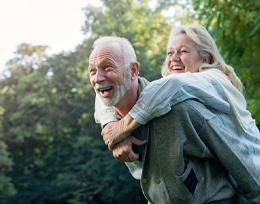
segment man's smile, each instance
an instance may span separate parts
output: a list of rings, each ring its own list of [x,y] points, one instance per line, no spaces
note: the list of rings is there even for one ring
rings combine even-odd
[[[113,88],[114,87],[110,86],[101,87],[100,86],[97,88],[96,89],[100,95],[100,96],[105,98],[109,97],[110,93]]]

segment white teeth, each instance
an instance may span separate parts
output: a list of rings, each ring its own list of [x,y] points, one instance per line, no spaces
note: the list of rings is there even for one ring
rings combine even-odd
[[[111,89],[111,86],[102,86],[98,84],[96,84],[95,89],[98,90],[102,91],[106,90]]]
[[[108,87],[104,88],[99,88],[100,91],[103,91],[111,88]]]
[[[177,66],[173,66],[172,69],[175,70],[177,69],[180,70],[184,69],[184,67]]]

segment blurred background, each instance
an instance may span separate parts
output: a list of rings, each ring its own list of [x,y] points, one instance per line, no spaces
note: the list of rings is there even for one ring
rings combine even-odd
[[[8,7],[6,1],[1,0],[0,25],[1,29],[0,40],[0,66],[1,71],[0,80],[0,204],[81,204],[85,203],[102,204],[118,203],[131,204],[146,203],[139,186],[139,182],[132,178],[125,164],[114,159],[111,153],[103,143],[100,133],[100,125],[95,124],[93,116],[94,108],[94,92],[87,73],[88,59],[94,40],[99,37],[109,35],[115,35],[127,38],[134,45],[141,68],[140,75],[152,80],[160,78],[161,67],[165,58],[167,41],[172,27],[182,24],[198,23],[207,28],[215,40],[225,61],[233,67],[245,86],[248,108],[259,125],[260,121],[260,37],[260,0],[254,0],[213,0],[109,0],[91,1],[76,0],[52,1],[10,0]]]

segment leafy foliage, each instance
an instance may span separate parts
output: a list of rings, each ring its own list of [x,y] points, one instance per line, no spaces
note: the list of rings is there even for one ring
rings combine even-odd
[[[87,8],[85,9],[86,15],[86,19],[92,19],[86,23],[83,29],[85,33],[92,31],[92,36],[94,39],[101,36],[112,35],[123,37],[127,38],[133,45],[136,51],[136,54],[141,67],[140,74],[150,80],[156,79],[160,77],[160,70],[165,57],[165,47],[168,39],[168,35],[171,27],[167,23],[160,11],[152,11],[149,7],[146,1],[139,5],[134,2],[136,1],[128,0],[121,0],[117,1],[109,0],[101,0],[105,6],[105,9]]]
[[[9,69],[0,80],[0,203],[27,203],[46,203],[50,204],[81,203],[145,203],[138,181],[134,180],[124,164],[116,161],[103,143],[100,133],[100,127],[93,120],[94,104],[94,91],[90,84],[86,70],[92,45],[96,38],[107,35],[115,35],[128,38],[136,50],[141,67],[140,75],[152,80],[160,77],[160,69],[165,57],[165,47],[171,27],[170,23],[187,22],[198,22],[208,28],[215,39],[226,61],[233,66],[245,85],[249,107],[257,121],[260,122],[259,105],[260,98],[259,85],[259,63],[258,59],[259,47],[259,1],[210,1],[194,0],[180,1],[170,0],[166,1],[158,0],[154,7],[149,6],[150,1],[146,0],[102,0],[103,6],[99,8],[89,6],[84,9],[86,20],[83,27],[83,31],[88,37],[82,44],[77,47],[75,52],[62,53],[48,57],[46,46],[23,44],[19,45],[13,59],[8,62]],[[160,11],[172,11],[172,9],[179,12],[169,12],[166,19]],[[180,11],[184,12],[181,18]]]
[[[244,84],[246,92],[246,96],[250,111],[258,123],[260,122],[260,104],[259,100],[260,94],[260,63],[258,59],[260,51],[260,34],[260,2],[257,0],[222,1],[222,0],[211,1],[193,0],[195,13],[193,17],[197,17],[200,22],[212,31],[214,38],[221,49],[221,52],[228,64],[232,65]]]
[[[3,106],[4,112],[2,122],[3,126],[2,130],[4,134],[3,141],[8,144],[10,153],[14,163],[14,170],[9,175],[13,180],[17,193],[13,196],[6,199],[6,203],[104,203],[108,200],[115,201],[115,189],[120,189],[124,182],[129,182],[131,187],[137,186],[123,164],[115,161],[101,140],[99,125],[95,124],[93,119],[94,95],[93,89],[87,81],[87,77],[83,77],[86,67],[86,62],[82,55],[75,53],[64,53],[51,57],[45,62],[40,61],[29,61],[21,66],[22,73],[10,67],[10,77],[2,81],[2,88],[7,87],[3,99]],[[140,188],[130,188],[117,194],[117,201],[129,194],[133,194],[133,189],[141,195]],[[108,172],[119,170],[113,178],[106,173],[106,168]],[[26,60],[29,56],[24,55]],[[108,193],[107,188],[112,190]],[[14,76],[16,80],[12,80]]]

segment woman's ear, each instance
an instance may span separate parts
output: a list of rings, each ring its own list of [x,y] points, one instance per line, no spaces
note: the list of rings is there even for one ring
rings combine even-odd
[[[203,60],[203,63],[212,64],[213,62],[212,56],[208,54]]]
[[[137,62],[132,62],[131,65],[131,72],[132,76],[131,76],[133,80],[135,77],[138,77],[139,71],[139,63]]]

